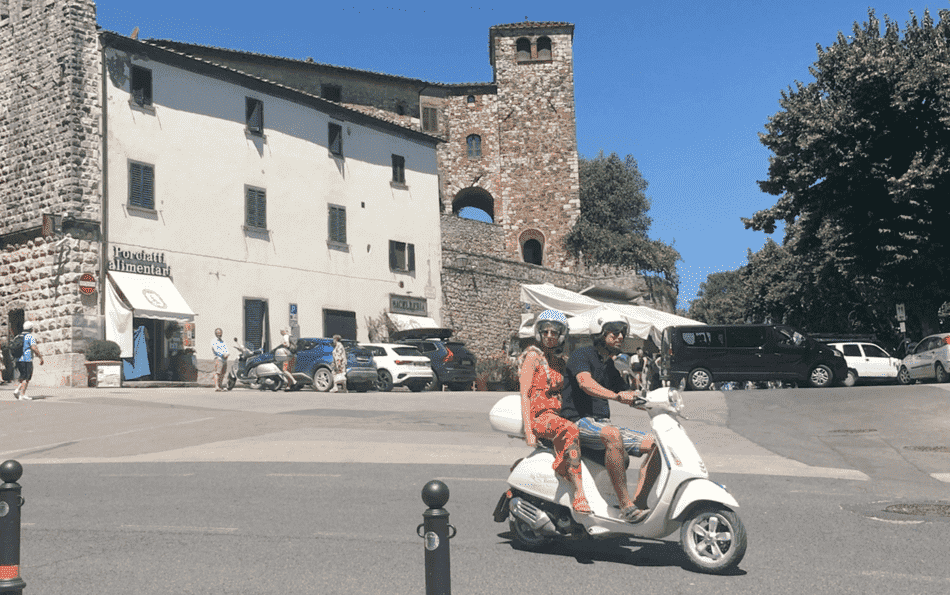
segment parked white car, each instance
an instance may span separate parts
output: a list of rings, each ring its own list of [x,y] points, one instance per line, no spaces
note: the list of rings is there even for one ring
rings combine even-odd
[[[433,373],[429,358],[421,354],[415,347],[401,344],[372,343],[360,345],[372,353],[378,372],[377,390],[381,392],[387,392],[398,386],[405,386],[414,392],[422,391],[433,380]]]
[[[844,381],[844,386],[852,386],[861,381],[890,382],[896,381],[902,360],[891,356],[886,350],[875,344],[866,342],[850,341],[829,343],[830,346],[842,352],[847,363],[848,373]]]
[[[914,381],[932,379],[939,383],[944,383],[950,380],[950,338],[950,333],[942,333],[924,337],[903,359],[898,375],[898,381],[902,384],[909,384]]]

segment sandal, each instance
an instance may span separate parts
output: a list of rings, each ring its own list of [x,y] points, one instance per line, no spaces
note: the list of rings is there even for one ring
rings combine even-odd
[[[646,518],[651,510],[647,509],[639,509],[634,505],[632,505],[621,509],[621,518],[627,522],[634,524],[640,522]]]
[[[575,512],[579,514],[592,514],[592,510],[590,507],[586,497],[582,497],[578,498],[575,498],[573,502],[572,507]]]

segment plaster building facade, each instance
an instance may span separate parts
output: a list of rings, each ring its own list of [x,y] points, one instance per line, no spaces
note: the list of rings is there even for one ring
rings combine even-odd
[[[254,76],[113,33],[97,31],[92,1],[52,0],[12,14],[0,26],[4,55],[14,57],[3,65],[0,136],[4,194],[0,262],[0,290],[6,298],[5,334],[13,335],[30,319],[48,357],[34,377],[38,385],[83,385],[86,377],[82,350],[90,339],[109,338],[122,345],[127,377],[190,381],[188,359],[202,372],[210,372],[210,345],[216,326],[252,347],[275,345],[282,327],[306,336],[340,335],[367,341],[367,320],[386,312],[436,316],[441,310],[437,137]],[[79,291],[83,275],[93,278],[93,293]],[[49,43],[55,32],[62,32],[63,43]]]

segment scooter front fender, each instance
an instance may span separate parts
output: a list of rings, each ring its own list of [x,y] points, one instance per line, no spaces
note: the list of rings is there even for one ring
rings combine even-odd
[[[739,505],[735,498],[723,487],[707,479],[698,478],[689,481],[681,486],[673,502],[671,518],[678,521],[691,507],[695,502],[706,501],[719,503],[733,510],[737,510]]]

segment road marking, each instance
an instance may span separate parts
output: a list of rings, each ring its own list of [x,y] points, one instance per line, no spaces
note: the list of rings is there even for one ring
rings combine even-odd
[[[40,452],[54,448],[92,440],[96,440],[115,437],[140,432],[144,432],[159,429],[195,423],[215,419],[214,417],[208,417],[190,420],[136,429],[119,432],[107,435],[95,436],[69,441],[61,441],[61,442],[24,448],[2,452],[0,452],[0,457],[6,456],[17,453],[23,453]]]
[[[240,530],[237,528],[211,527],[178,526],[142,525],[120,525],[120,528],[138,531],[175,532],[190,533],[194,532],[211,533],[232,533]]]
[[[335,477],[341,477],[341,474],[330,474],[308,473],[269,473],[265,476],[272,477]]]
[[[941,482],[950,483],[950,473],[934,473],[930,476]]]

